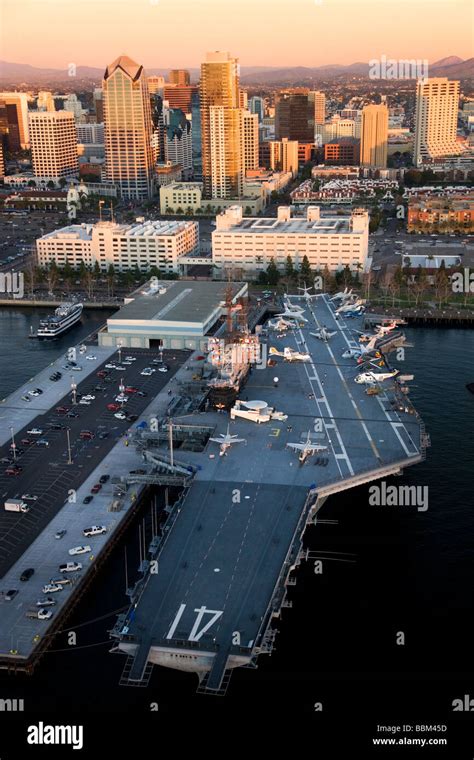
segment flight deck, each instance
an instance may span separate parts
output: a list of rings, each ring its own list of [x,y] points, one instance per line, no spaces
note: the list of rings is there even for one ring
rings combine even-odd
[[[273,410],[269,421],[238,417],[232,420],[227,410],[207,410],[175,417],[174,424],[191,430],[210,430],[203,450],[174,450],[171,460],[167,438],[148,436],[142,447],[150,446],[151,457],[194,472],[194,478],[170,513],[163,540],[150,547],[150,562],[132,597],[130,610],[119,617],[112,633],[116,651],[128,654],[121,683],[146,686],[154,663],[199,674],[199,691],[224,694],[233,667],[255,665],[259,654],[271,651],[275,632],[270,625],[285,604],[287,586],[292,572],[302,559],[301,540],[306,524],[314,518],[327,495],[396,473],[424,459],[426,442],[423,423],[403,392],[397,377],[378,382],[375,392],[367,393],[368,385],[354,381],[363,368],[341,355],[348,349],[357,349],[364,319],[336,316],[336,307],[325,295],[311,299],[291,296],[291,301],[301,306],[304,317],[293,330],[267,332],[265,360],[252,369],[237,398],[246,408]],[[327,342],[311,335],[324,327],[335,333]],[[391,372],[387,365],[377,371]],[[243,440],[233,443],[231,435]]]

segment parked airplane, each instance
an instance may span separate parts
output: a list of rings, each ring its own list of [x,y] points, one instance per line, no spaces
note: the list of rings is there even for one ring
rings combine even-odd
[[[362,384],[373,384],[385,381],[394,377],[398,374],[399,370],[394,370],[390,372],[375,372],[369,371],[361,373],[355,377],[355,382]]]
[[[356,297],[356,300],[349,303],[344,303],[336,309],[336,314],[339,314],[349,312],[356,312],[360,311],[364,308],[365,301]]]
[[[378,336],[372,336],[369,341],[366,345],[360,344],[358,348],[350,348],[344,351],[341,358],[352,358],[359,359],[365,355],[376,351],[375,346]]]
[[[310,294],[309,291],[313,289],[313,286],[311,286],[307,287],[305,281],[304,283],[304,287],[298,287],[298,291],[299,290],[303,292],[302,298],[303,296],[307,301],[311,301],[311,300],[316,298],[320,295],[322,295],[323,294],[319,293]]]
[[[294,329],[296,326],[296,322],[290,320],[290,318],[286,319],[280,318],[277,318],[268,320],[267,325],[269,328],[274,330],[278,332],[283,332],[287,330]]]
[[[383,336],[389,333],[395,329],[397,328],[397,324],[398,324],[396,320],[393,320],[387,324],[383,325],[384,324],[377,325],[375,329],[379,337]]]
[[[285,446],[299,452],[299,462],[304,463],[306,459],[316,453],[327,450],[327,446],[325,446],[318,444],[314,444],[311,440],[310,435],[310,431],[308,431],[307,440],[303,443],[295,443],[289,442]]]
[[[328,342],[330,338],[334,336],[337,331],[330,331],[324,326],[317,331],[319,332],[310,332],[310,335],[325,342]]]
[[[276,315],[276,317],[281,317],[285,319],[292,319],[298,322],[298,321],[307,322],[308,320],[303,316],[303,312],[298,311],[290,310],[290,308],[285,305],[285,311]]]
[[[303,313],[304,313],[305,309],[305,308],[297,304],[293,304],[289,299],[290,298],[286,298],[283,302],[284,308],[294,312]]]
[[[332,301],[338,300],[342,300],[343,302],[348,299],[351,298],[352,294],[352,288],[349,292],[347,286],[344,291],[336,293],[336,294],[332,296],[329,300]]]
[[[220,456],[224,456],[230,448],[233,445],[237,443],[246,443],[246,439],[240,438],[236,435],[230,435],[229,425],[227,425],[227,434],[220,434],[219,437],[213,438],[214,437],[209,438],[210,441],[218,443],[220,446]]]
[[[288,347],[284,348],[283,352],[278,351],[275,347],[270,347],[269,351],[270,355],[280,356],[284,358],[285,360],[290,362],[295,361],[301,361],[306,362],[311,361],[311,354],[295,351]]]

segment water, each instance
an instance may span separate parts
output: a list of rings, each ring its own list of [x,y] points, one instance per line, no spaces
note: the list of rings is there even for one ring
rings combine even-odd
[[[49,308],[41,309],[22,308],[13,309],[0,307],[0,353],[2,370],[0,376],[0,398],[4,398],[20,385],[51,363],[71,345],[75,345],[105,323],[111,312],[104,310],[84,310],[81,318],[81,322],[59,338],[53,341],[29,340],[28,335],[36,332],[41,319],[52,313],[53,309]]]
[[[474,570],[472,490],[474,397],[464,386],[474,380],[474,334],[469,330],[421,328],[407,329],[408,339],[415,344],[399,369],[415,375],[411,397],[425,422],[433,443],[426,462],[409,469],[396,484],[429,486],[429,510],[420,513],[414,507],[370,507],[366,486],[329,499],[319,516],[338,521],[337,525],[320,525],[307,531],[305,543],[311,550],[345,552],[355,555],[355,563],[324,562],[322,575],[315,575],[311,563],[300,567],[297,586],[289,589],[294,608],[283,611],[274,655],[260,658],[258,670],[242,669],[234,673],[226,698],[195,697],[196,676],[156,668],[147,690],[117,687],[125,658],[108,654],[111,645],[106,632],[115,622],[115,614],[95,620],[126,605],[123,543],[117,547],[89,593],[82,600],[65,626],[77,632],[77,647],[67,645],[67,632],[61,633],[31,679],[7,679],[0,674],[0,692],[27,698],[31,710],[39,709],[40,720],[67,704],[67,716],[81,714],[81,721],[106,712],[132,713],[145,729],[149,728],[150,702],[159,703],[159,715],[223,715],[237,721],[239,715],[306,716],[320,739],[333,719],[337,727],[355,722],[354,742],[360,730],[363,742],[376,735],[376,723],[392,722],[445,723],[453,719],[451,701],[468,693],[474,698],[472,656],[474,629],[471,612]],[[0,310],[0,342],[3,356],[15,356],[0,377],[0,397],[4,395],[52,360],[71,342],[92,331],[105,319],[104,313],[87,313],[81,330],[53,345],[42,345],[26,339],[31,321],[39,318],[38,312]],[[125,537],[131,576],[137,564],[137,525],[132,526]],[[462,714],[451,732],[451,745],[462,727]],[[323,713],[315,713],[314,703],[323,702]],[[402,647],[395,642],[402,632],[406,641]]]

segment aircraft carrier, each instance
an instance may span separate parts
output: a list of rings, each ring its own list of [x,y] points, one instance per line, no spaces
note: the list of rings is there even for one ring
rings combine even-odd
[[[358,365],[353,358],[342,359],[343,352],[359,350],[365,317],[337,315],[335,305],[326,294],[312,299],[306,295],[290,299],[301,307],[303,318],[294,320],[294,329],[261,332],[262,361],[252,364],[231,411],[224,405],[178,403],[171,410],[165,394],[158,395],[155,406],[157,428],[136,430],[133,441],[147,472],[128,479],[137,485],[167,482],[180,477],[185,489],[176,503],[167,510],[167,522],[148,548],[140,581],[129,590],[130,608],[119,616],[111,633],[114,652],[126,655],[121,684],[146,687],[155,664],[198,674],[198,692],[224,694],[234,667],[255,667],[260,654],[271,653],[276,633],[272,623],[288,605],[287,588],[296,582],[295,570],[306,557],[301,540],[307,523],[317,521],[317,512],[328,496],[380,478],[402,473],[405,468],[424,460],[429,442],[422,421],[408,399],[406,384],[410,377],[401,374],[367,384],[355,382],[355,376],[363,371],[393,374],[384,354],[374,363]],[[192,382],[183,369],[177,372],[176,382],[184,397]],[[383,337],[384,351],[404,341],[399,331]],[[324,327],[334,334],[326,341],[313,336]]]

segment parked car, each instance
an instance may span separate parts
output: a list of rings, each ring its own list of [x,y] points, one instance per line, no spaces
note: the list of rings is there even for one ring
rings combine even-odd
[[[66,529],[61,529],[55,533],[55,539],[59,540],[60,539],[64,537],[66,535],[67,531]]]
[[[99,480],[99,483],[104,484],[110,479],[110,475],[109,474],[105,474],[101,476]]]
[[[114,417],[120,420],[125,420],[126,418],[126,414],[123,412],[121,411],[114,414]]]
[[[73,556],[90,552],[92,548],[88,545],[84,545],[86,546],[77,546],[72,548],[68,551],[69,555]]]
[[[103,431],[99,434],[98,438],[102,440],[108,438],[109,436],[109,432],[107,431]]]
[[[27,434],[30,435],[41,435],[43,434],[43,430],[39,428],[34,427],[28,430],[27,429]]]
[[[97,526],[96,525],[83,529],[83,535],[87,537],[92,536],[106,534],[107,530],[106,526],[101,525]]]
[[[46,447],[50,446],[49,445],[49,442],[45,439],[38,439],[36,443],[37,446]]]
[[[34,440],[29,438],[25,438],[21,439],[21,441],[22,444],[28,446],[34,443]]]
[[[5,474],[9,476],[16,476],[20,474],[22,472],[23,468],[17,465],[13,464],[12,464],[5,470]]]
[[[74,572],[78,571],[82,569],[82,564],[77,562],[66,562],[68,563],[61,564],[59,567],[59,572],[63,573],[66,572]]]
[[[101,490],[102,486],[100,483],[96,483],[91,489],[91,494],[96,494]]]
[[[120,404],[118,403],[110,403],[105,407],[110,411],[118,411],[120,408]]]
[[[43,607],[54,606],[56,605],[56,601],[50,597],[45,598],[37,601],[36,604],[37,607]]]
[[[33,575],[35,571],[34,572],[34,568],[28,568],[24,570],[20,576],[20,581],[24,582],[29,580]]]
[[[17,589],[9,589],[4,596],[5,601],[11,601],[16,597],[19,592]]]
[[[39,496],[27,493],[26,493],[21,496],[22,501],[23,500],[28,501],[37,501]]]
[[[90,431],[86,430],[80,432],[80,438],[84,440],[90,440],[94,438],[94,434]]]
[[[45,584],[42,588],[42,592],[45,593],[54,593],[59,592],[63,590],[63,586],[59,584],[53,583],[47,583],[49,584]]]
[[[86,495],[83,500],[83,504],[88,504],[93,500],[93,496],[91,495]]]

